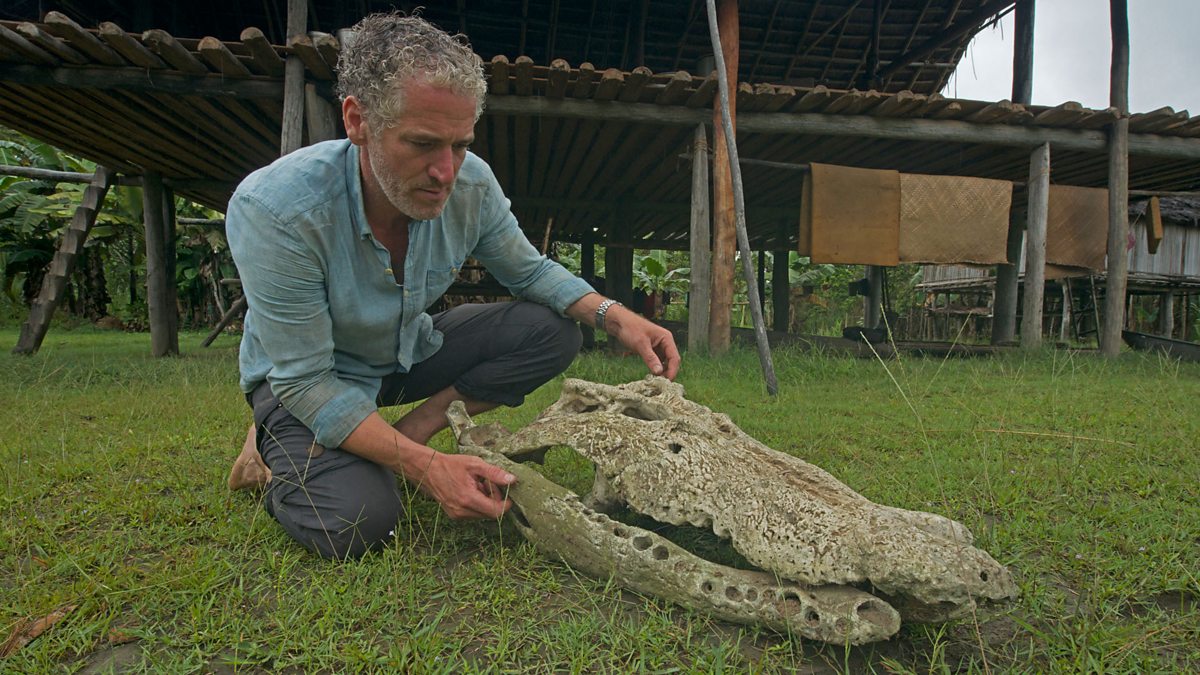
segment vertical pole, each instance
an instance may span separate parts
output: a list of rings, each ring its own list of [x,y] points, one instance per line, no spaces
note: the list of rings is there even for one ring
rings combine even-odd
[[[285,76],[280,155],[285,155],[300,148],[303,143],[305,81],[303,63],[296,54],[288,55],[285,65]],[[308,4],[306,0],[288,0],[287,39],[306,34],[307,8]]]
[[[731,331],[730,327],[735,271],[736,238],[733,190],[728,148],[722,121],[721,99],[718,93],[714,105],[713,176],[713,218],[712,289],[710,303],[709,334],[709,349],[716,354],[724,354],[730,348]],[[739,21],[737,0],[720,0],[717,21],[726,81],[730,83],[729,107],[728,114],[736,131],[736,94],[739,48]]]
[[[1021,347],[1032,349],[1041,347],[1045,272],[1046,238],[1050,165],[1050,147],[1047,143],[1035,149],[1031,156],[1028,183],[1028,205],[1024,296],[1021,335]]]
[[[880,323],[882,314],[883,268],[879,266],[869,265],[864,268],[868,282],[868,294],[864,301],[864,328],[876,328]]]
[[[752,314],[756,346],[768,394],[772,396],[777,395],[778,387],[757,288],[755,282],[751,258],[751,251],[746,223],[744,191],[738,156],[734,124],[730,101],[733,97],[720,42],[719,26],[715,0],[706,0],[710,38],[717,64],[718,93],[720,98],[721,124],[725,131],[725,144],[728,151],[728,167],[733,191],[735,218],[735,233],[742,264],[743,279],[747,288],[748,304]]]
[[[163,217],[162,221],[165,271],[166,280],[165,295],[167,326],[167,349],[170,354],[179,354],[178,334],[179,324],[178,286],[176,282],[177,266],[176,241],[176,213],[173,189],[164,185],[162,189],[162,200]]]
[[[143,206],[146,246],[147,301],[151,336],[152,355],[157,357],[173,354],[170,333],[171,320],[168,315],[176,309],[169,305],[165,235],[163,196],[163,187],[161,177],[157,172],[148,171],[142,176]]]
[[[765,312],[766,306],[766,269],[765,250],[759,250],[757,257],[757,285],[760,305],[760,309]]]
[[[1159,334],[1170,339],[1173,335],[1174,321],[1174,293],[1167,291],[1160,294],[1159,303]]]
[[[1061,314],[1059,334],[1059,341],[1066,343],[1070,334],[1069,330],[1072,319],[1069,288],[1070,278],[1064,278],[1061,284]]]
[[[711,272],[710,212],[707,133],[704,124],[698,124],[694,133],[692,177],[690,245],[690,276],[688,312],[688,349],[692,352],[707,352],[709,348],[709,313]]]
[[[789,225],[785,221],[781,226],[779,237],[780,245],[777,245],[774,254],[772,277],[772,294],[774,329],[779,332],[787,332],[790,325],[790,279],[789,256],[790,252],[786,247]]]
[[[595,270],[595,234],[589,225],[583,236],[580,252],[580,269],[581,275],[589,284],[593,284],[593,289],[596,275]],[[590,349],[595,347],[595,330],[590,326],[582,325],[581,329],[584,347]]]
[[[1112,58],[1110,74],[1110,106],[1118,110],[1118,117],[1109,129],[1108,187],[1109,191],[1109,221],[1107,247],[1107,271],[1105,309],[1100,342],[1102,353],[1111,357],[1120,354],[1121,330],[1124,320],[1124,304],[1127,288],[1128,257],[1127,248],[1128,213],[1128,92],[1129,48],[1127,0],[1110,0],[1110,19],[1112,38]]]
[[[1014,200],[1011,212],[1006,249],[1008,264],[997,265],[991,343],[1000,344],[1012,341],[1016,333],[1016,318],[1018,299],[1019,265],[1025,220],[1023,211]],[[1035,8],[1035,0],[1023,0],[1017,4],[1015,14],[1015,31],[1016,35],[1013,58],[1013,80],[1011,101],[1026,105],[1031,104]]]
[[[334,140],[337,136],[337,123],[333,105],[318,93],[314,84],[309,83],[304,85],[304,106],[307,129],[310,143],[316,143],[328,140]]]

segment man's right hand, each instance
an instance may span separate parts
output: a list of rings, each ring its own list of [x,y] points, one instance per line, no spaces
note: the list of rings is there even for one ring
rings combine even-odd
[[[501,517],[513,504],[507,497],[507,488],[516,482],[515,476],[474,456],[445,454],[432,450],[422,473],[412,477],[421,490],[438,502],[451,519],[495,519]]]

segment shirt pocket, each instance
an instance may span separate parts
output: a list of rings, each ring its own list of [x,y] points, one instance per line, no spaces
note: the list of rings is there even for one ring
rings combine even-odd
[[[424,294],[427,300],[426,305],[434,301],[444,293],[457,278],[464,261],[459,261],[451,265],[439,265],[426,270]]]

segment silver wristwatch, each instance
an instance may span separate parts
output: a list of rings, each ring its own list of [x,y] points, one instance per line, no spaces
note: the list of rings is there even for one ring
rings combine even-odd
[[[610,299],[606,299],[600,303],[595,312],[595,328],[602,331],[605,330],[605,321],[607,313],[611,307],[615,305],[620,306],[624,306],[620,302]]]

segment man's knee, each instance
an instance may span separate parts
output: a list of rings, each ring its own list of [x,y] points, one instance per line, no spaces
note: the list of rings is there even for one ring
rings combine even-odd
[[[532,340],[536,341],[535,349],[549,356],[558,372],[565,370],[577,355],[582,345],[582,337],[580,329],[574,320],[562,316],[553,310],[542,305],[531,303],[523,303],[522,311],[527,314],[527,322],[535,328],[530,334]]]
[[[332,476],[322,476],[309,480],[286,495],[273,500],[273,514],[287,532],[303,546],[327,559],[352,559],[382,547],[392,539],[396,526],[403,514],[403,506],[396,488],[396,478],[391,472],[379,466],[364,461],[358,464],[342,467]]]

